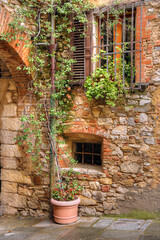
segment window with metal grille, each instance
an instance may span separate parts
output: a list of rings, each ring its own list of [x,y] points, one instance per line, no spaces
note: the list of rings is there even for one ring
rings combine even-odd
[[[74,156],[78,163],[87,164],[96,165],[100,165],[102,164],[101,157],[101,144],[97,143],[83,143],[78,142],[74,143]]]
[[[85,77],[92,73],[99,67],[105,67],[108,72],[109,63],[112,58],[114,65],[114,74],[116,77],[117,71],[117,65],[121,58],[122,68],[122,75],[123,83],[126,88],[137,89],[141,88],[142,78],[141,70],[142,68],[142,16],[143,0],[139,1],[130,3],[131,4],[119,4],[111,7],[105,7],[98,9],[94,10],[93,12],[88,14],[88,21],[86,29],[86,36],[80,39],[77,32],[77,29],[74,35],[74,46],[76,47],[76,51],[74,53],[74,59],[78,61],[73,67],[74,80],[82,82],[85,80]],[[93,60],[97,55],[102,55],[98,62]],[[113,8],[117,12],[119,12],[119,16],[115,15]],[[83,31],[84,27],[80,29]],[[77,28],[79,23],[74,23],[77,24]]]

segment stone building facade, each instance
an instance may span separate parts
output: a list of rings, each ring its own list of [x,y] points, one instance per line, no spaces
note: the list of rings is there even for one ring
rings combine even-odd
[[[70,155],[75,156],[75,144],[80,143],[100,144],[101,148],[100,152],[101,158],[101,165],[88,165],[78,164],[76,170],[82,174],[78,176],[80,185],[85,186],[81,196],[80,214],[85,215],[87,214],[96,215],[127,212],[133,209],[144,209],[150,211],[159,211],[160,185],[160,103],[160,4],[158,0],[145,0],[143,7],[143,28],[142,41],[143,63],[143,77],[142,82],[147,83],[142,91],[137,90],[131,93],[126,94],[123,100],[114,107],[109,107],[102,101],[89,101],[86,97],[83,87],[77,86],[72,87],[72,93],[74,97],[74,103],[66,123],[66,127],[64,136],[66,143],[61,147],[63,160],[61,162],[61,167],[67,167],[67,158],[65,152],[70,147],[72,151]],[[37,173],[25,154],[18,146],[15,138],[20,130],[20,117],[25,110],[25,106],[31,107],[33,101],[27,93],[26,89],[31,78],[22,71],[15,70],[21,64],[28,65],[27,57],[29,53],[22,42],[18,47],[14,41],[10,44],[0,40],[0,68],[2,73],[0,76],[0,110],[1,178],[1,210],[0,214],[16,214],[38,216],[49,214],[49,178],[47,174],[50,170],[48,165],[42,170],[41,174]],[[9,8],[7,0],[0,0],[0,33],[8,30],[8,23],[12,15],[12,8]],[[44,142],[42,153],[47,147]],[[18,1],[11,1],[15,4],[19,4]]]

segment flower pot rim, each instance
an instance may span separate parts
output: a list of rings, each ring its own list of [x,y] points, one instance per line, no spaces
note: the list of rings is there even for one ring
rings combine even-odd
[[[80,203],[80,198],[77,196],[76,195],[77,198],[73,200],[67,201],[59,201],[52,198],[51,199],[51,204],[57,206],[69,206],[76,205]]]

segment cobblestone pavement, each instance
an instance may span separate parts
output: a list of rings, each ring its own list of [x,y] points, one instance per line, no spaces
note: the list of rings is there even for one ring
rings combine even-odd
[[[35,218],[27,217],[29,218],[8,217],[2,216],[4,217],[0,217],[0,240],[160,240],[160,221],[145,220],[127,219],[121,219],[101,217],[83,217],[77,219],[79,220],[75,223],[70,225],[59,225],[54,223],[51,219],[45,218]]]

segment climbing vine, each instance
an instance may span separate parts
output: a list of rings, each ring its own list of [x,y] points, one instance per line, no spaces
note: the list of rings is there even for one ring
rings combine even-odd
[[[29,84],[28,91],[35,101],[35,105],[32,109],[32,113],[25,114],[21,119],[22,123],[22,132],[18,137],[18,142],[34,162],[41,156],[41,146],[43,142],[44,130],[43,130],[45,126],[46,128],[47,135],[50,141],[50,145],[57,158],[56,149],[57,136],[62,132],[64,127],[63,123],[66,121],[67,115],[72,104],[71,85],[71,69],[74,62],[72,55],[74,48],[71,43],[70,34],[75,31],[74,24],[73,25],[75,19],[82,23],[87,23],[87,12],[92,6],[88,1],[78,0],[71,0],[67,1],[63,0],[48,0],[44,1],[38,0],[22,0],[20,5],[15,7],[14,12],[14,16],[12,20],[9,24],[11,30],[1,36],[1,40],[5,40],[9,42],[16,40],[18,46],[21,41],[25,42],[25,47],[30,49],[29,62],[29,66],[20,65],[17,69],[26,71],[26,73],[32,75],[32,80]],[[51,69],[51,61],[54,57],[56,60],[56,71],[52,72]],[[49,158],[50,151],[45,152],[45,159]],[[64,56],[64,50],[68,53]],[[49,123],[51,118],[52,124]],[[38,165],[42,167],[40,163]]]
[[[50,154],[50,148],[42,157],[41,149],[43,143],[44,131],[44,127],[50,143],[50,147],[55,156],[57,164],[57,168],[60,168],[57,151],[57,143],[60,143],[58,137],[63,131],[66,119],[73,102],[71,92],[72,70],[72,66],[75,61],[72,56],[75,49],[71,41],[71,34],[75,31],[74,20],[77,20],[84,25],[84,30],[83,34],[85,37],[87,30],[87,21],[88,23],[87,12],[93,7],[87,0],[48,0],[44,1],[38,0],[20,0],[21,4],[15,7],[14,12],[14,16],[9,25],[10,31],[1,35],[1,40],[5,40],[9,42],[16,40],[17,47],[21,41],[25,42],[25,47],[30,49],[30,54],[28,58],[29,62],[29,66],[20,65],[17,69],[26,71],[26,73],[31,75],[33,80],[29,83],[28,88],[29,95],[33,97],[35,104],[31,109],[31,113],[28,113],[21,117],[22,125],[22,131],[18,138],[18,142],[34,162],[41,157],[49,160]],[[93,97],[97,99],[104,98],[107,104],[114,105],[119,95],[123,93],[121,64],[119,59],[119,69],[114,77],[113,65],[113,61],[110,61],[108,73],[105,68],[98,68],[93,75],[88,77],[85,84],[86,94],[89,99]],[[116,15],[115,24],[117,24],[119,11],[111,13]],[[56,62],[55,69],[53,69],[52,61]],[[42,167],[40,162],[38,161],[38,167]]]

